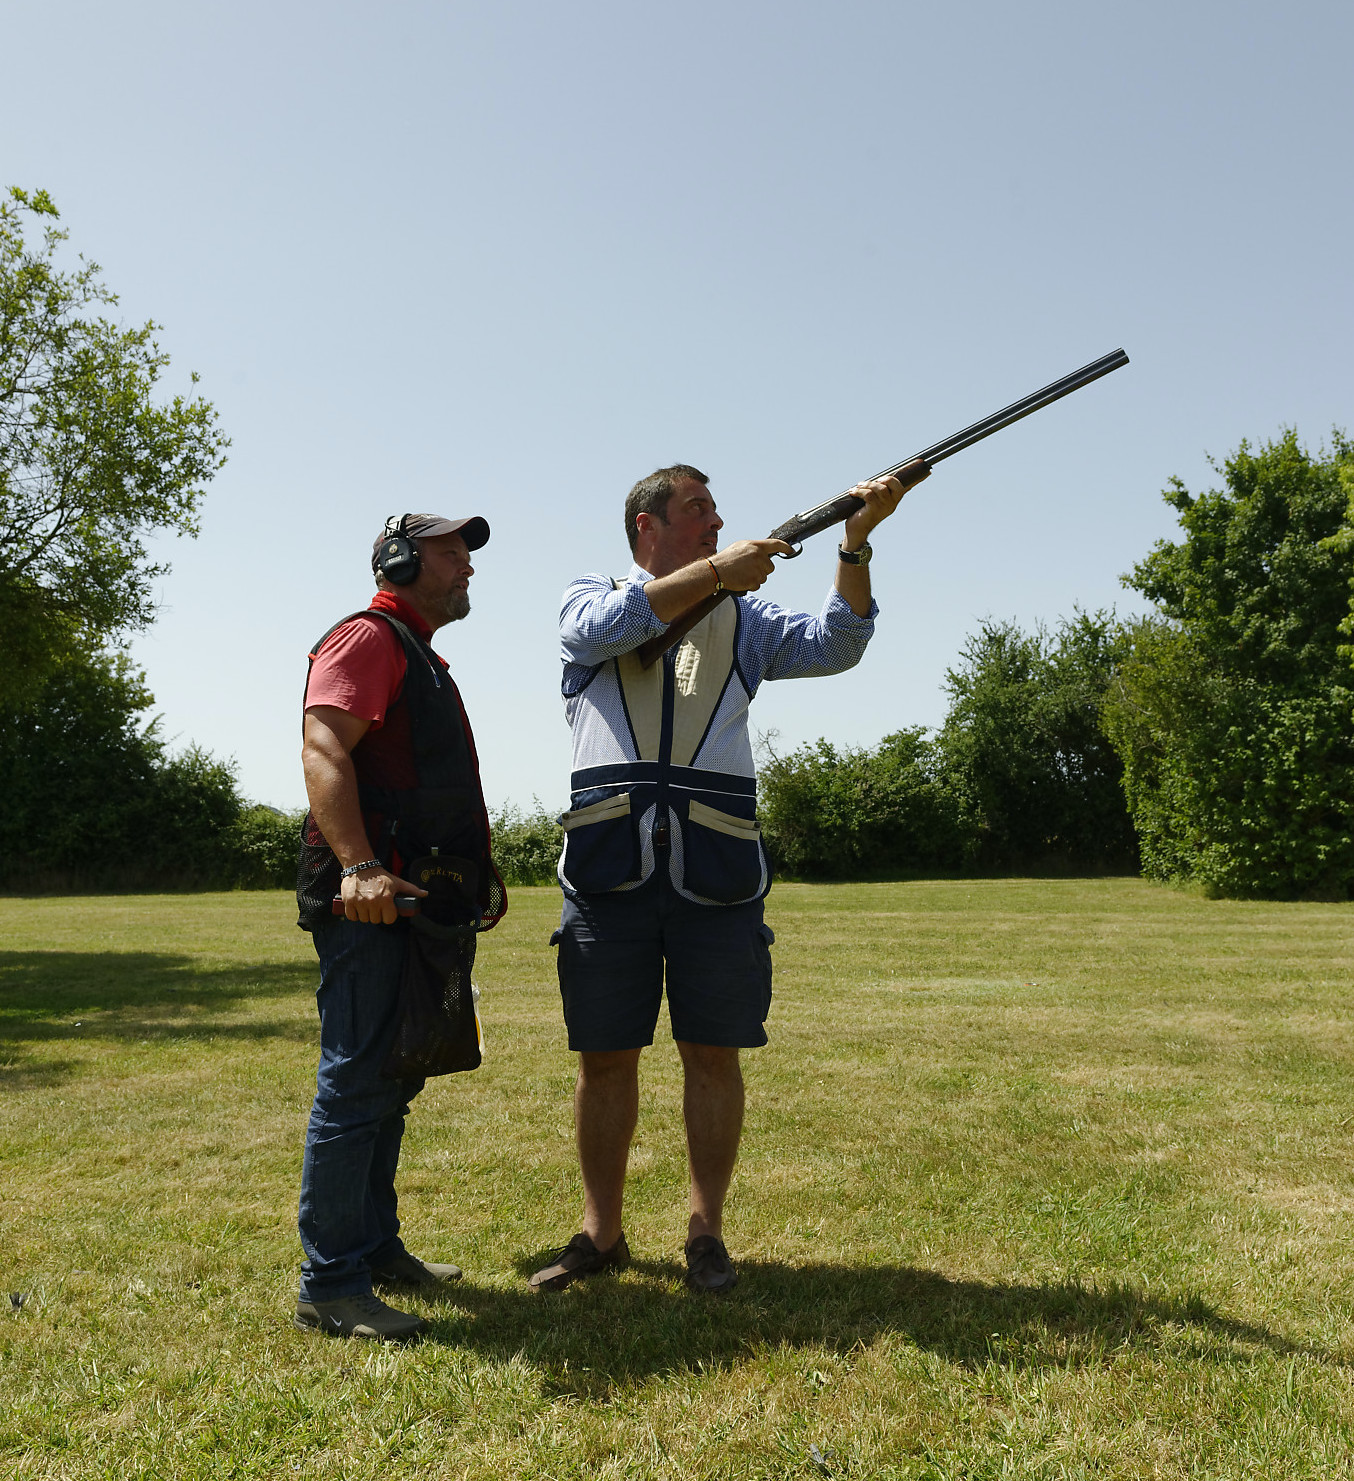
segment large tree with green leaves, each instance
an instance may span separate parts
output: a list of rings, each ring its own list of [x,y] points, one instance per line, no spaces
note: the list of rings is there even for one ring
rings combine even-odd
[[[30,695],[63,655],[146,627],[154,617],[153,584],[166,568],[150,559],[143,537],[157,529],[197,534],[197,512],[205,485],[221,466],[227,444],[210,403],[194,395],[157,396],[157,385],[170,360],[154,338],[159,326],[124,327],[107,316],[117,297],[102,283],[98,264],[82,259],[66,268],[58,260],[67,237],[48,194],[13,188],[0,201],[0,629],[6,657],[0,668],[0,699]]]
[[[1106,726],[1125,764],[1125,784],[1148,875],[1196,880],[1218,893],[1272,896],[1315,895],[1345,897],[1354,885],[1354,688],[1341,628],[1349,613],[1351,568],[1350,495],[1354,445],[1337,433],[1329,450],[1313,456],[1291,431],[1255,450],[1245,443],[1220,468],[1225,487],[1195,496],[1176,479],[1163,495],[1178,513],[1183,538],[1158,544],[1125,580],[1157,604],[1161,616],[1139,623],[1106,709]]]

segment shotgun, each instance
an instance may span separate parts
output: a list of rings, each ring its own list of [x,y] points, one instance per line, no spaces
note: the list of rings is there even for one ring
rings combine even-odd
[[[901,462],[873,475],[869,481],[884,480],[921,464],[927,468],[1129,363],[1127,355],[1121,347]],[[864,505],[864,500],[848,491],[791,518],[772,531],[769,537],[797,547],[786,559],[797,557],[802,552],[802,541],[841,522]],[[664,632],[642,643],[635,651],[644,669],[649,667],[731,593],[723,591],[706,598],[673,621]]]

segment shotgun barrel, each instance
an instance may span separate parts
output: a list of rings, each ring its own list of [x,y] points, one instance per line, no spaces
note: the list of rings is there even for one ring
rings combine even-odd
[[[1129,363],[1128,356],[1121,347],[929,447],[872,476],[868,482],[893,477],[912,464],[920,462],[929,467]],[[847,491],[792,518],[772,531],[769,538],[794,545],[848,518],[865,500]],[[677,642],[728,594],[722,591],[697,604],[667,627],[665,632],[644,642],[635,651],[645,669]]]
[[[1128,355],[1120,348],[944,439],[923,451],[872,476],[871,481],[893,477],[909,464],[920,460],[929,467],[1129,363]],[[773,531],[769,537],[796,544],[846,518],[864,503],[851,493],[844,493],[794,517]]]

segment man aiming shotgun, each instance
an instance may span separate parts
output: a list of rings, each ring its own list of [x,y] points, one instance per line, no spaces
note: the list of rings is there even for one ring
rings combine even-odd
[[[690,1174],[686,1283],[695,1291],[727,1292],[738,1279],[723,1240],[722,1215],[741,1136],[744,1098],[739,1051],[763,1045],[771,994],[771,933],[762,920],[770,873],[755,818],[755,775],[747,718],[751,700],[764,680],[831,675],[856,665],[874,631],[869,537],[935,462],[1127,362],[1119,350],[776,529],[769,538],[718,546],[721,519],[704,473],[686,463],[663,468],[636,484],[625,502],[625,527],[634,561],[625,579],[585,574],[565,590],[560,619],[564,701],[573,739],[573,772],[559,875],[564,893],[557,965],[570,1048],[580,1053],[574,1117],[584,1193],[583,1227],[529,1282],[548,1292],[629,1261],[621,1216],[626,1165],[637,1116],[639,1057],[653,1039],[664,988],[684,1073],[684,1116]],[[773,570],[773,556],[797,556],[793,542],[845,520],[831,589],[819,615],[791,612],[753,596]]]
[[[876,475],[874,481],[885,481],[893,477],[907,478],[909,488],[926,476],[934,464],[1004,428],[1101,377],[1129,363],[1126,353],[1120,348],[928,448],[921,453]],[[845,520],[862,505],[859,486],[794,517],[772,531],[770,539],[795,543]],[[646,667],[675,643],[722,600],[728,588],[722,588],[694,604],[636,651]],[[800,554],[799,550],[773,552],[791,558]]]

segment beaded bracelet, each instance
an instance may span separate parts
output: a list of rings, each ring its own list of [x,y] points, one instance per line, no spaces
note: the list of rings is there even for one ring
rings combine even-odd
[[[381,861],[376,859],[371,859],[340,870],[340,878],[347,878],[370,869],[386,869]]]

